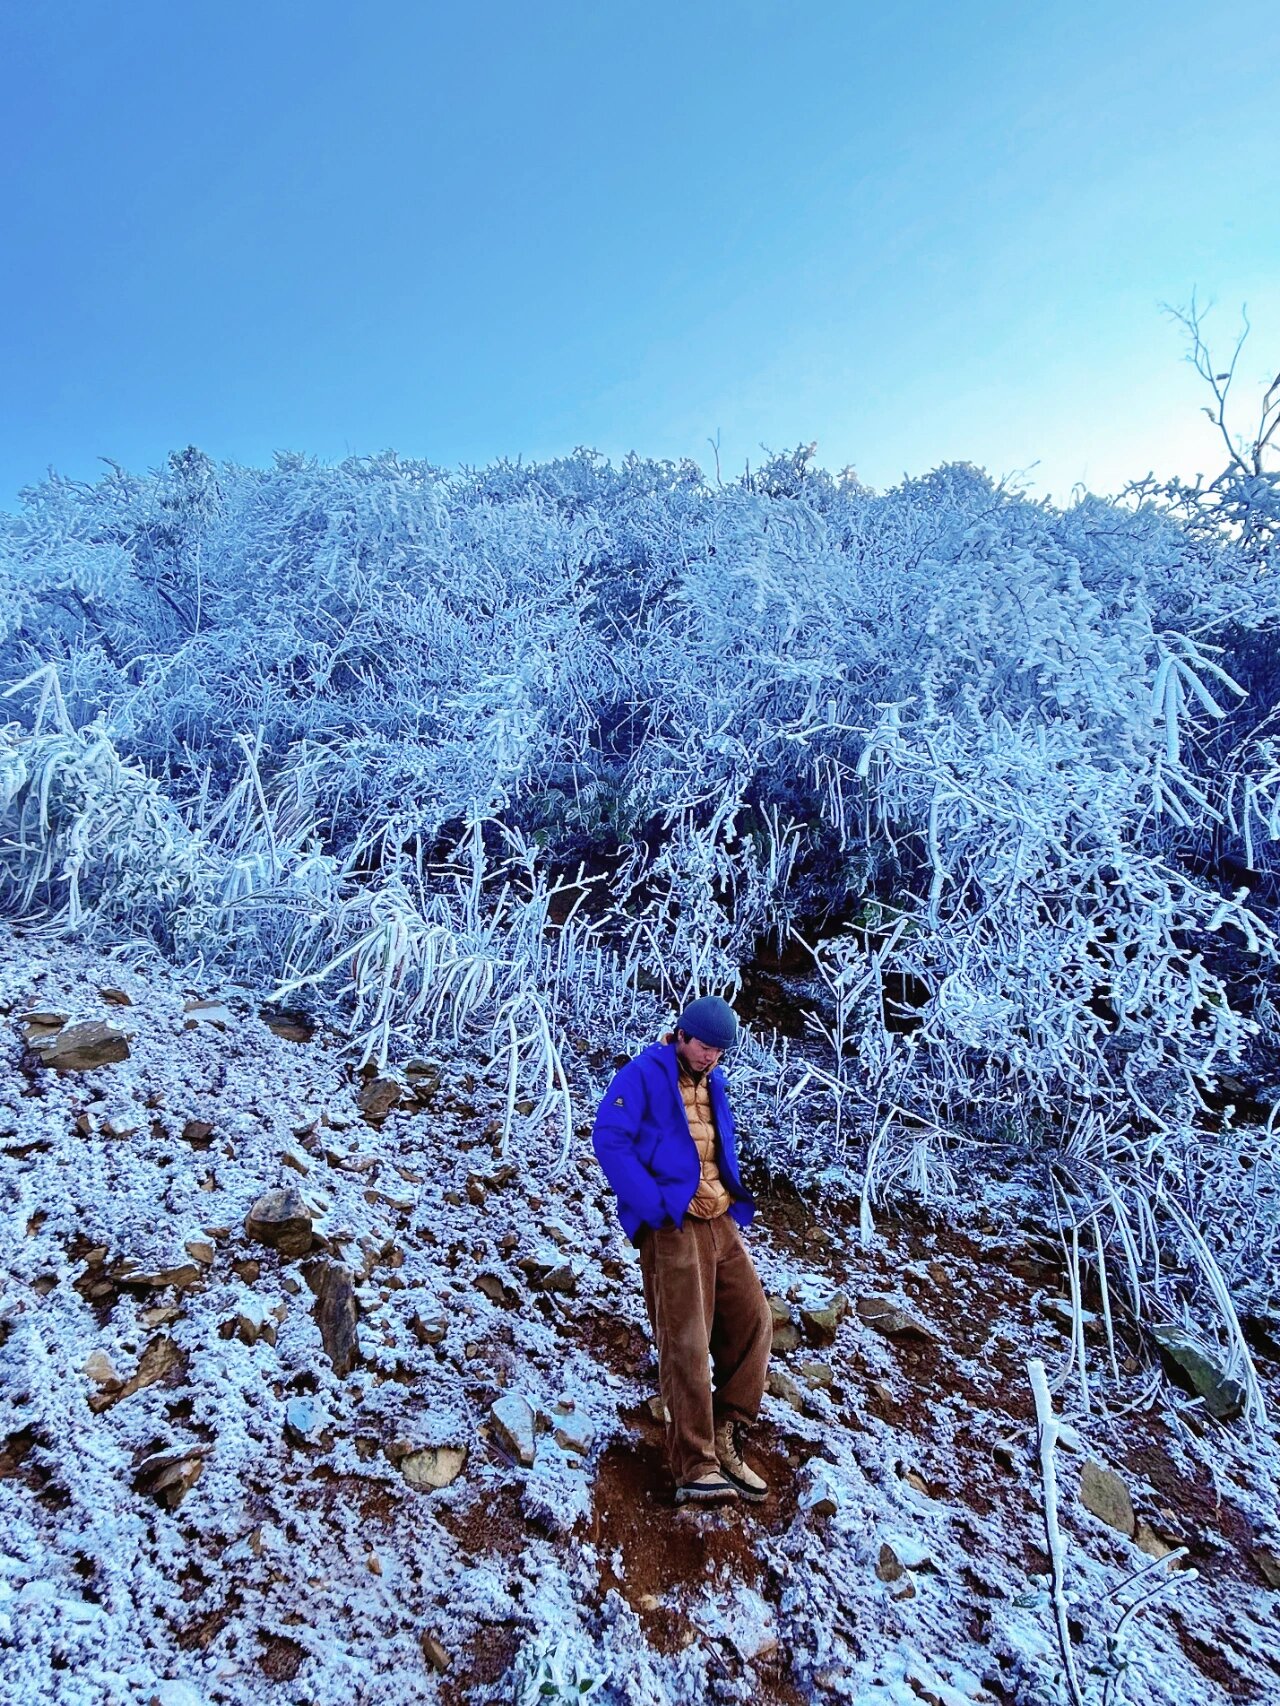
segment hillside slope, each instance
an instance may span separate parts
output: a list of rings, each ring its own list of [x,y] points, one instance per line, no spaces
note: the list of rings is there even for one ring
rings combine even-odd
[[[266,1013],[249,987],[191,983],[155,957],[127,964],[84,946],[45,942],[4,927],[0,940],[0,1171],[4,1264],[0,1310],[0,1693],[18,1706],[458,1703],[531,1698],[557,1672],[583,1685],[537,1696],[635,1702],[1047,1703],[1060,1695],[1029,1357],[1059,1371],[1070,1347],[1063,1266],[1018,1181],[969,1225],[886,1219],[861,1243],[854,1209],[767,1195],[749,1239],[779,1321],[773,1375],[753,1450],[775,1490],[760,1510],[677,1514],[664,1468],[635,1254],[619,1231],[588,1141],[591,1087],[609,1066],[578,1038],[577,1128],[568,1166],[551,1176],[559,1134],[518,1115],[509,1154],[500,1151],[505,1073],[439,1048],[377,1077],[336,1034]],[[1280,1466],[1274,1435],[1212,1420],[1197,1403],[1153,1403],[1162,1377],[1135,1341],[1105,1395],[1125,1416],[1103,1419],[1095,1355],[1090,1413],[1073,1374],[1058,1395],[1078,1430],[1056,1452],[1071,1624],[1086,1699],[1102,1701],[1108,1630],[1161,1577],[1168,1583],[1121,1636],[1132,1666],[1116,1698],[1190,1706],[1274,1699],[1279,1692]],[[33,1046],[93,1020],[126,1034],[127,1057],[58,1072]],[[1280,1413],[1280,1348],[1260,1321],[1249,1328],[1270,1416]],[[1181,1545],[1186,1556],[1123,1586],[1158,1554]],[[272,1225],[263,1195],[296,1192]]]

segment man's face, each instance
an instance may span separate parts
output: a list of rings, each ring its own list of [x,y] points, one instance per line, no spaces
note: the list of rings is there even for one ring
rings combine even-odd
[[[719,1061],[724,1050],[710,1046],[678,1030],[676,1044],[678,1057],[692,1073],[701,1074],[713,1068]]]

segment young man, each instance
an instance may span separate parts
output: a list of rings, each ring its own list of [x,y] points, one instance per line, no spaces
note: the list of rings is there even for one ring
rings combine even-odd
[[[639,1253],[646,1307],[656,1344],[661,1395],[667,1412],[667,1448],[679,1504],[764,1499],[768,1485],[741,1458],[741,1429],[756,1418],[764,1390],[772,1337],[771,1311],[739,1230],[753,1219],[754,1202],[740,1180],[731,1115],[719,1059],[736,1039],[738,1027],[733,1010],[719,997],[702,997],[684,1009],[674,1033],[647,1048],[616,1073],[598,1110],[592,1146],[616,1195],[621,1224]]]

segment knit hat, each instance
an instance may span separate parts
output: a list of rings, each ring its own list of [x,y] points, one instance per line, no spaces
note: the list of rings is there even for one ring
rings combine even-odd
[[[738,1021],[731,1007],[719,996],[707,996],[696,1000],[687,1006],[677,1021],[678,1028],[710,1048],[727,1049],[736,1041],[738,1033]]]

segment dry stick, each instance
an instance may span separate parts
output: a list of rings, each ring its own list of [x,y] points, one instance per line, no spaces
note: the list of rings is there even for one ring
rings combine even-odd
[[[1057,1521],[1057,1491],[1053,1452],[1059,1430],[1059,1423],[1054,1413],[1043,1363],[1038,1359],[1029,1359],[1026,1366],[1035,1397],[1041,1469],[1043,1482],[1045,1524],[1051,1564],[1052,1598],[1060,1647],[1063,1655],[1068,1692],[1073,1706],[1084,1706],[1071,1643],[1064,1586],[1064,1558],[1062,1538]]]

